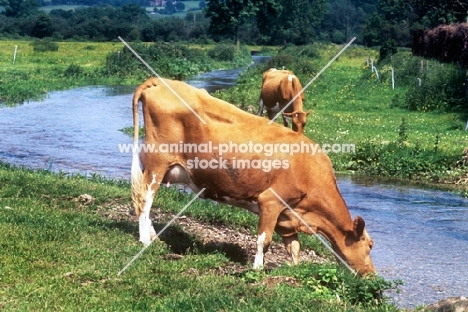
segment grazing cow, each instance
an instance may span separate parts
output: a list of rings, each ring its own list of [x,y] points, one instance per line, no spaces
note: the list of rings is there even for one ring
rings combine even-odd
[[[263,115],[263,108],[266,107],[268,118],[271,120],[302,90],[302,86],[298,78],[289,70],[278,70],[274,68],[271,68],[264,72],[260,100],[258,115]],[[287,113],[292,114],[302,113],[304,96],[302,92],[286,109],[283,113],[283,123],[285,127],[288,127]],[[309,111],[300,119],[292,119],[292,129],[297,132],[305,127],[306,116],[311,112]]]
[[[283,113],[283,116],[290,117],[292,118],[292,130],[301,134],[304,132],[306,121],[307,116],[311,113],[311,109],[306,112],[300,111],[296,111],[292,113]]]
[[[253,267],[258,268],[263,265],[263,253],[267,251],[274,231],[281,235],[294,264],[299,263],[299,251],[298,232],[322,234],[331,244],[336,253],[354,269],[363,274],[375,272],[370,253],[373,243],[366,231],[364,220],[358,216],[353,220],[338,189],[330,160],[315,143],[302,135],[276,124],[267,125],[262,117],[253,115],[182,82],[152,78],[145,82],[136,89],[133,99],[133,114],[135,131],[134,144],[138,145],[138,107],[141,100],[143,113],[145,133],[144,144],[159,148],[156,152],[142,149],[140,156],[134,148],[132,167],[132,197],[136,214],[139,218],[140,241],[148,245],[156,236],[149,217],[154,196],[161,184],[178,183],[187,185],[201,197],[244,208],[259,215],[257,250]],[[308,148],[307,152],[298,152],[297,147]]]

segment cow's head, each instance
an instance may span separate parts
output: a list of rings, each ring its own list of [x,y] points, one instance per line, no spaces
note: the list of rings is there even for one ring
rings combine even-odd
[[[283,113],[284,116],[293,118],[292,119],[292,130],[299,133],[303,133],[307,120],[307,116],[311,113],[311,109],[306,112],[300,111],[295,111],[291,113]]]
[[[354,221],[353,231],[349,231],[344,237],[343,246],[339,242],[337,252],[341,255],[348,264],[361,275],[364,275],[376,272],[372,260],[370,256],[370,252],[373,246],[373,242],[366,230],[364,220],[359,216],[357,216]]]

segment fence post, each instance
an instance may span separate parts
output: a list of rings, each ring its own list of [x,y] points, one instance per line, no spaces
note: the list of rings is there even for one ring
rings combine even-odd
[[[13,65],[15,65],[17,51],[17,47],[19,46],[15,45],[15,48],[13,58]]]
[[[376,68],[373,66],[373,72],[375,72],[377,78],[380,82],[380,79]]]
[[[391,70],[392,84],[392,90],[394,90],[395,83],[394,78],[394,69],[392,66]]]

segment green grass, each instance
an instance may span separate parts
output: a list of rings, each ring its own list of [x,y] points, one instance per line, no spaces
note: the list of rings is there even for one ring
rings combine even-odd
[[[355,278],[343,268],[333,264],[280,267],[269,272],[249,270],[228,274],[231,260],[221,251],[196,248],[184,253],[182,259],[172,260],[168,256],[177,245],[189,243],[203,247],[201,242],[173,226],[171,233],[180,233],[170,239],[172,248],[162,242],[154,242],[121,276],[116,275],[142,247],[137,241],[137,223],[128,220],[105,217],[120,205],[128,206],[130,199],[130,190],[127,182],[103,180],[97,176],[88,177],[20,169],[0,163],[0,304],[3,311],[44,311],[55,310],[66,311],[91,310],[121,311],[140,310],[167,311],[286,311],[309,310],[313,306],[315,311],[397,311],[396,307],[384,303],[380,292],[373,289],[394,289],[397,285],[380,279],[374,280]],[[211,205],[200,201],[187,210],[198,218],[250,228],[256,223],[253,215],[237,208],[238,216],[231,207],[215,206],[221,211],[216,213]],[[158,204],[166,211],[176,210],[189,199],[176,191],[158,194]],[[295,281],[293,285],[286,283],[267,283],[276,276],[288,276]],[[81,194],[90,194],[95,200],[87,205],[75,200]],[[334,300],[338,294],[341,302]]]

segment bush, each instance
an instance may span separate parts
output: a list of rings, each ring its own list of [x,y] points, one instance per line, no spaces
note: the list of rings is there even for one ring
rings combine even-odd
[[[446,111],[462,111],[468,109],[468,99],[466,94],[465,75],[465,71],[451,68],[442,67],[438,70],[430,72],[424,72],[421,76],[421,86],[415,81],[406,93],[405,105],[409,110],[424,111],[431,111],[435,110]]]
[[[206,56],[200,50],[194,49],[190,49],[182,45],[176,44],[160,43],[158,42],[152,45],[140,44],[134,44],[133,48],[138,54],[144,60],[161,76],[163,77],[181,80],[200,72],[209,70],[209,63]],[[113,52],[108,54],[106,60],[106,65],[103,71],[103,75],[116,75],[120,77],[136,77],[141,80],[152,74],[147,67],[130,51],[125,47],[117,53]]]
[[[83,68],[79,65],[74,64],[72,63],[64,72],[64,76],[67,77],[71,78],[72,77],[76,78],[82,75],[83,73]]]
[[[215,60],[220,61],[232,61],[234,58],[236,53],[236,47],[232,45],[223,44],[219,44],[214,47],[208,51],[208,56]]]
[[[59,47],[60,46],[56,43],[49,40],[36,40],[31,43],[32,47],[33,45],[33,49],[36,53],[37,52],[58,51]]]
[[[382,44],[382,45],[379,52],[380,54],[379,60],[382,60],[397,53],[396,43],[395,40],[391,39],[386,41]]]

